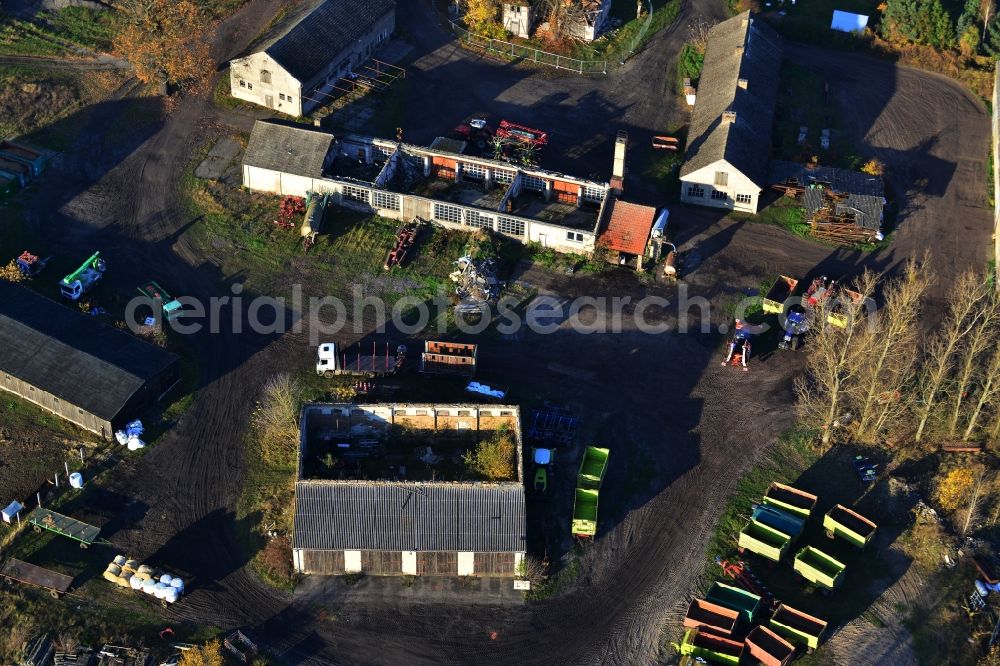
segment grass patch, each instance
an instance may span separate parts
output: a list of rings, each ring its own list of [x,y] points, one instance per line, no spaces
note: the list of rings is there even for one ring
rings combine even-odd
[[[578,544],[567,556],[567,560],[562,568],[554,574],[536,585],[532,585],[531,590],[525,595],[529,601],[541,601],[555,596],[577,580],[581,572],[580,557],[580,547]]]
[[[987,167],[987,203],[989,208],[995,208],[996,185],[994,179],[994,152],[991,148],[988,152]]]
[[[41,18],[46,26],[60,38],[98,52],[109,52],[112,47],[112,41],[122,26],[121,15],[116,11],[72,6],[56,11],[42,14]]]
[[[658,32],[675,21],[680,11],[680,0],[653,0],[649,2],[643,2],[644,16],[635,19],[636,2],[632,0],[612,0],[611,16],[626,22],[621,27],[611,31],[590,44],[579,44],[570,52],[572,57],[582,60],[598,60],[621,61],[626,60],[643,49],[648,41]],[[652,14],[647,13],[652,5]]]
[[[700,77],[704,62],[704,51],[691,42],[688,42],[683,45],[678,58],[677,65],[677,77],[676,84],[678,92],[683,92],[683,82],[685,78],[690,79],[692,85],[697,87],[697,82]]]
[[[799,236],[811,238],[809,224],[805,218],[805,211],[801,204],[791,197],[784,196],[764,208],[756,214],[737,212],[730,213],[731,218],[741,221],[746,221],[763,224],[769,224],[782,227]]]

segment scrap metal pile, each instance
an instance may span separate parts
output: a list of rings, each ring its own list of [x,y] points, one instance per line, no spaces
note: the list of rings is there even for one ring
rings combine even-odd
[[[496,277],[496,263],[494,259],[475,260],[466,255],[455,262],[458,269],[450,274],[451,280],[456,283],[455,294],[460,300],[460,304],[456,308],[462,311],[480,311],[491,304],[496,302],[499,294],[499,283]]]
[[[287,230],[294,228],[297,220],[305,213],[305,201],[302,197],[286,196],[281,201],[279,207],[278,218],[273,221],[275,225]]]

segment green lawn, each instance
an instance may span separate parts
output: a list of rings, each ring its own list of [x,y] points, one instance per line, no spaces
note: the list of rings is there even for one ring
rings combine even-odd
[[[758,214],[752,214],[737,212],[730,213],[730,217],[737,220],[780,226],[799,236],[810,237],[810,226],[805,217],[805,210],[798,201],[790,197],[782,197],[776,201],[765,207]]]
[[[112,40],[120,25],[117,13],[111,10],[100,10],[82,7],[68,7],[57,11],[43,12],[31,20],[20,19],[10,16],[0,16],[0,55],[58,56],[73,53],[75,46],[103,53],[111,49]]]

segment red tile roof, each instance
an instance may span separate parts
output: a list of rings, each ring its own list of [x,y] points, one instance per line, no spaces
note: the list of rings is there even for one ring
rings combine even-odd
[[[611,208],[608,225],[599,238],[599,244],[612,250],[637,255],[643,255],[654,223],[656,208],[616,200],[612,200],[608,204]]]

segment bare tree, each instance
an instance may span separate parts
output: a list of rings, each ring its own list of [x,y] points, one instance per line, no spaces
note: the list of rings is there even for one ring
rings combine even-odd
[[[799,410],[804,420],[821,428],[823,446],[829,445],[833,436],[833,430],[846,405],[860,366],[858,360],[868,356],[867,350],[861,346],[865,312],[877,281],[877,275],[867,269],[854,284],[858,298],[839,301],[840,313],[845,315],[844,326],[834,326],[826,322],[835,304],[824,298],[815,307],[814,322],[809,334],[810,353],[807,376],[796,379],[796,391],[799,397]]]
[[[993,404],[1000,395],[1000,346],[995,344],[983,371],[978,400],[969,417],[962,437],[963,441],[968,441],[971,437],[984,410],[987,406]],[[997,425],[1000,426],[1000,418]]]
[[[926,256],[919,264],[913,259],[908,262],[902,276],[893,279],[884,290],[884,304],[880,313],[861,334],[861,347],[871,355],[858,358],[857,381],[850,394],[858,413],[856,433],[859,440],[873,443],[886,426],[900,417],[907,407],[899,397],[914,373],[918,333],[916,324],[923,296],[931,280]]]
[[[699,52],[704,53],[707,44],[709,32],[716,22],[705,17],[706,16],[699,15],[692,20],[688,27],[689,36],[689,40],[696,48]]]
[[[996,477],[995,472],[987,470],[985,467],[979,466],[976,471],[976,475],[972,485],[971,491],[966,509],[964,521],[960,532],[963,536],[967,534],[970,527],[979,510],[979,505],[984,493],[988,492],[989,488],[995,484]]]
[[[921,441],[929,419],[933,413],[946,382],[953,369],[956,353],[959,346],[976,324],[979,312],[978,302],[987,289],[986,282],[973,272],[963,273],[956,281],[950,295],[951,303],[948,314],[940,330],[933,336],[926,349],[924,356],[924,370],[916,389],[918,421],[917,428],[914,438],[917,443]]]
[[[970,391],[982,365],[982,355],[995,341],[998,318],[1000,318],[1000,301],[992,290],[984,288],[977,302],[978,313],[970,331],[956,353],[957,374],[954,383],[952,402],[952,410],[948,424],[948,436],[954,437],[958,428],[964,402]]]

